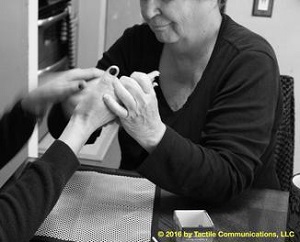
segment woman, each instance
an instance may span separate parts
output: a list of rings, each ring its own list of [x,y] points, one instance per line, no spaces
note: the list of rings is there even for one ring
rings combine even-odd
[[[275,55],[271,47],[263,38],[234,22],[228,15],[221,15],[218,0],[140,0],[141,11],[146,23],[126,30],[121,38],[104,54],[97,67],[104,70],[112,64],[119,66],[123,77],[114,85],[115,93],[122,105],[118,104],[110,95],[105,95],[104,100],[107,105],[119,118],[123,128],[119,133],[119,140],[122,154],[121,169],[135,169],[162,188],[181,195],[195,198],[205,203],[220,203],[226,201],[251,187],[264,188],[278,188],[278,182],[273,161],[273,151],[276,139],[275,135],[281,111],[281,101],[279,85],[279,71]],[[145,74],[154,70],[160,70],[159,86],[154,89]],[[50,126],[53,134],[57,123],[53,122]]]
[[[92,133],[99,127],[108,121],[113,116],[105,106],[99,97],[104,85],[95,79],[93,88],[77,106],[67,126],[59,138],[51,146],[41,158],[34,162],[25,170],[20,178],[15,182],[8,185],[0,191],[0,241],[29,241],[44,220],[55,204],[64,186],[79,166],[79,162],[76,155]],[[14,106],[11,111],[5,113],[0,120],[0,143],[1,159],[0,168],[7,164],[12,157],[22,148],[29,138],[38,119],[42,117],[49,105],[63,100],[73,94],[80,92],[86,85],[84,80],[94,79],[102,75],[102,71],[95,69],[82,70],[78,69],[65,72],[53,74],[43,77],[52,81],[34,90],[17,102]]]

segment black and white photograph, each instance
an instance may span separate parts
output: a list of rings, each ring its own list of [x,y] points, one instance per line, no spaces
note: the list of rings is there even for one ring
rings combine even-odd
[[[300,242],[300,85],[300,0],[28,0],[2,0],[0,6],[0,230],[0,242],[132,242]]]

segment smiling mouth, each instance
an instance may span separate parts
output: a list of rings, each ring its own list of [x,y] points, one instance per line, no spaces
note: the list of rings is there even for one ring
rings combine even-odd
[[[171,24],[169,23],[165,24],[157,24],[159,25],[155,24],[152,24],[150,25],[153,30],[162,30],[169,26]]]

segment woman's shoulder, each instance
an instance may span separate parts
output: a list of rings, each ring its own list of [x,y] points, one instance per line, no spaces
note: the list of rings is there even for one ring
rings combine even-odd
[[[145,23],[141,23],[143,24],[137,24],[133,26],[128,28],[125,30],[123,35],[126,37],[131,38],[138,39],[136,40],[145,39],[150,38],[151,41],[151,39],[155,40],[156,39],[154,34],[151,30],[149,26]]]
[[[161,44],[156,38],[155,35],[148,25],[149,24],[143,23],[141,24],[135,25],[125,30],[123,35],[122,38],[126,46],[126,48],[130,48],[129,47],[144,53],[160,51],[162,46],[162,42]]]
[[[244,26],[234,21],[233,19],[226,15],[224,15],[222,24],[221,29],[221,39],[224,41],[238,52],[252,51],[256,52],[260,52],[266,54],[273,59],[276,59],[274,51],[270,44],[265,38]]]
[[[163,45],[162,43],[157,40],[155,35],[147,24],[143,23],[144,24],[134,25],[133,27],[126,29],[122,37],[123,49],[126,49],[126,52],[131,66],[135,66],[135,71],[137,70],[145,72],[149,72],[153,70],[153,68],[157,68]]]

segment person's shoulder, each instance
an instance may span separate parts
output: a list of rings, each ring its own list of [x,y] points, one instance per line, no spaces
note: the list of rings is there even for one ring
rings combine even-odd
[[[259,52],[267,55],[273,59],[276,59],[276,57],[273,49],[269,42],[265,38],[260,35],[241,25],[236,22],[228,16],[224,14],[222,25],[222,38],[224,41],[238,52],[243,52],[248,51]]]
[[[149,26],[145,23],[140,23],[142,24],[137,24],[133,26],[126,29],[124,33],[124,36],[131,38],[135,38],[139,39],[144,38],[154,38],[155,40],[155,36],[154,34],[151,30]]]
[[[151,61],[156,62],[158,58],[159,59],[162,49],[163,44],[157,40],[156,36],[150,28],[148,24],[144,23],[143,24],[135,25],[132,27],[127,29],[124,34],[123,37],[125,41],[126,48],[131,52],[134,52],[134,57],[136,59],[140,62],[141,59],[145,59],[146,56],[147,58],[147,63],[148,65]],[[129,53],[132,55],[133,53]]]

